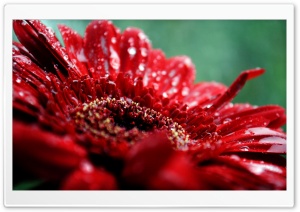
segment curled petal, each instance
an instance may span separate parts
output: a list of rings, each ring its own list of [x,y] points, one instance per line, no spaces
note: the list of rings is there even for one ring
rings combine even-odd
[[[14,160],[20,166],[27,171],[30,171],[41,177],[48,179],[59,178],[63,175],[67,174],[78,166],[86,155],[85,150],[80,147],[67,137],[56,135],[50,132],[45,131],[34,125],[27,125],[17,121],[14,121],[13,126],[13,151]]]
[[[112,175],[105,171],[95,167],[87,161],[83,161],[77,170],[76,170],[66,177],[61,186],[62,191],[63,190],[114,190],[117,188],[116,181],[113,175]]]
[[[265,70],[260,68],[256,68],[256,69],[247,70],[241,73],[236,79],[229,87],[226,92],[214,101],[211,106],[209,110],[211,112],[216,111],[216,110],[221,108],[227,103],[232,100],[243,87],[247,81],[256,77],[259,76],[265,72]]]

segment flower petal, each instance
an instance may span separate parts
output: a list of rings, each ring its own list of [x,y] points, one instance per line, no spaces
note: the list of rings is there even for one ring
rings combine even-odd
[[[227,148],[224,152],[256,152],[273,153],[277,153],[282,154],[286,153],[286,137],[285,133],[277,131],[264,127],[255,127],[253,128],[245,129],[234,132],[226,136],[222,136],[222,141],[227,144]]]
[[[114,177],[114,176],[103,170],[96,168],[91,164],[87,161],[83,161],[85,162],[82,162],[79,168],[66,177],[61,186],[62,191],[63,190],[114,190],[117,188],[116,181]]]
[[[277,128],[285,124],[286,118],[285,114],[285,110],[282,107],[274,105],[266,105],[268,106],[254,107],[247,107],[243,109],[238,111],[234,109],[234,110],[231,111],[234,113],[227,111],[227,113],[221,112],[219,114],[220,118],[219,116],[218,122],[221,123],[228,122],[239,119],[242,117],[254,117],[252,118],[258,117],[262,117],[268,120],[268,124],[267,127],[273,128]]]
[[[96,79],[109,75],[115,77],[118,72],[120,68],[120,55],[119,57],[120,51],[119,46],[120,34],[119,30],[109,21],[102,21],[92,21],[87,27],[85,32],[84,41],[84,53],[88,61],[89,72],[90,72],[92,76]]]
[[[194,85],[190,90],[185,93],[183,93],[185,97],[183,98],[183,102],[189,106],[190,107],[198,106],[203,108],[208,106],[212,104],[213,100],[218,97],[222,94],[227,90],[226,86],[219,83],[213,82],[202,82]]]
[[[147,37],[141,30],[134,28],[127,28],[123,33],[121,37],[121,69],[125,76],[128,76],[133,80],[144,75],[145,70],[147,66],[149,50],[151,49],[151,45],[150,42]]]
[[[265,164],[260,161],[247,161],[234,155],[231,156],[225,156],[219,157],[214,161],[205,165],[199,166],[199,178],[211,188],[209,189],[242,190],[259,190],[282,189],[286,189],[286,182],[284,173],[283,168],[272,164]]]
[[[130,151],[125,161],[124,171],[123,172],[123,176],[126,182],[138,186],[147,186],[147,184],[153,176],[155,176],[170,157],[172,155],[173,151],[170,141],[164,133],[158,133],[150,136],[135,145]]]
[[[72,76],[80,76],[81,74],[77,66],[71,62],[65,50],[59,42],[52,29],[48,28],[39,21],[35,20],[21,21],[17,20],[13,22],[14,29],[17,36],[20,41],[34,56],[41,64],[44,69],[55,73],[58,69],[64,75],[68,74]]]
[[[255,68],[257,69],[253,69],[247,70],[242,72],[228,88],[226,92],[222,95],[216,99],[214,101],[212,104],[209,108],[209,112],[213,112],[221,108],[233,99],[242,88],[248,80],[250,80],[258,76],[259,76],[265,72],[265,70],[261,68]]]
[[[87,59],[84,53],[83,43],[83,39],[77,32],[70,28],[64,25],[58,25],[58,28],[62,36],[65,46],[67,52],[69,56],[71,61],[77,66],[82,75],[84,75],[88,74],[87,68],[86,67]]]
[[[191,86],[195,78],[195,68],[191,61],[189,57],[183,56],[178,56],[169,59],[166,61],[166,65],[165,67],[166,73],[165,75],[157,76],[156,80],[159,80],[160,82],[159,88],[158,88],[157,92],[163,96],[163,97],[172,99],[174,97],[177,99],[181,100],[180,98],[189,92]]]
[[[159,49],[150,49],[149,52],[148,62],[143,79],[143,85],[146,86],[153,86],[155,90],[160,90],[160,81],[162,76],[166,75],[165,64],[166,66],[166,60],[164,52]]]
[[[55,178],[59,178],[68,173],[77,167],[86,155],[86,152],[79,146],[73,142],[70,138],[56,135],[53,133],[45,131],[34,125],[27,125],[17,121],[14,121],[13,126],[13,151],[14,161],[23,168],[28,171],[30,171],[41,177],[48,179]]]
[[[175,189],[199,189],[201,186],[196,176],[193,164],[187,154],[183,152],[176,152],[172,149],[171,144],[165,134],[157,133],[145,139],[132,148],[125,163],[123,175],[126,181],[126,182],[139,188],[166,190]]]

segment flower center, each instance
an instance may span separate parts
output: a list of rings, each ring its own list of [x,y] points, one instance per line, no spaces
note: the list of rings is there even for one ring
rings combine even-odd
[[[122,141],[126,141],[131,144],[133,144],[138,140],[145,136],[146,132],[160,130],[165,130],[174,147],[178,149],[186,149],[190,139],[183,127],[171,119],[152,109],[140,106],[139,104],[129,99],[123,99],[125,98],[117,99],[109,97],[105,98],[101,98],[84,104],[73,113],[73,117],[77,126],[77,130],[83,133],[91,133],[96,138],[104,138],[108,140],[117,142]]]

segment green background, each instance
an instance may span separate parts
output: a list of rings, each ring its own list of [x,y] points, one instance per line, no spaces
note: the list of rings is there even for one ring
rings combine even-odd
[[[261,67],[266,69],[266,73],[258,78],[250,80],[234,100],[234,102],[247,102],[255,105],[278,104],[286,109],[286,22],[281,20],[113,20],[114,24],[123,31],[126,27],[134,27],[141,28],[152,42],[153,48],[159,48],[163,50],[168,58],[177,55],[186,55],[190,57],[195,65],[197,71],[196,82],[203,81],[214,81],[229,85],[238,76],[241,71],[252,68]],[[55,30],[58,37],[61,38],[56,26],[60,23],[68,25],[84,36],[85,26],[90,22],[87,20],[43,20],[44,23]]]

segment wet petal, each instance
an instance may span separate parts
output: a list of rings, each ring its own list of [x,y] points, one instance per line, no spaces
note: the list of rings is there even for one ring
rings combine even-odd
[[[239,119],[242,117],[254,117],[252,118],[258,117],[262,117],[268,120],[268,124],[267,127],[273,128],[277,128],[285,124],[286,118],[285,114],[285,110],[282,107],[274,105],[266,105],[268,106],[254,107],[247,107],[243,109],[237,109],[239,110],[234,109],[232,114],[232,112],[229,113],[227,110],[227,113],[222,112],[218,120],[219,123],[222,123],[231,121]]]
[[[264,127],[255,127],[253,128],[245,129],[234,132],[228,135],[222,137],[222,141],[227,144],[226,152],[254,152],[273,153],[277,153],[282,154],[286,153],[286,137],[285,133],[277,131]]]
[[[13,22],[14,29],[17,36],[20,41],[34,56],[40,62],[42,66],[45,70],[50,71],[56,73],[58,69],[61,74],[66,75],[68,74],[72,76],[76,75],[80,76],[80,72],[75,64],[71,62],[65,50],[59,42],[52,29],[48,28],[39,21],[35,20],[21,21],[18,20]],[[58,68],[55,66],[59,66]]]
[[[285,189],[286,185],[285,176],[283,168],[272,164],[265,164],[260,161],[246,161],[239,157],[234,155],[230,156],[226,156],[220,157],[214,161],[205,165],[199,167],[199,178],[205,183],[212,189],[225,190],[256,190]]]
[[[102,21],[92,21],[87,27],[85,32],[84,41],[84,54],[88,61],[88,65],[89,71],[94,78],[97,79],[100,77],[108,76],[110,73],[114,78],[119,71],[120,67],[120,51],[119,47],[120,33],[118,29],[109,21]]]
[[[155,90],[160,90],[161,82],[161,78],[165,76],[167,73],[165,69],[166,61],[165,55],[162,50],[156,49],[150,49],[149,52],[148,64],[143,78],[143,85],[145,86],[149,86],[149,87],[153,86]]]
[[[220,96],[222,94],[227,90],[226,86],[219,83],[213,82],[202,82],[194,85],[190,90],[185,92],[184,90],[182,91],[185,97],[183,98],[183,102],[189,106],[190,107],[198,106],[203,108],[208,106],[212,104],[213,100]]]
[[[183,56],[179,56],[168,59],[166,62],[165,71],[166,69],[166,74],[161,76],[157,76],[157,81],[159,78],[160,84],[158,90],[158,94],[161,94],[163,97],[168,98],[172,98],[174,97],[181,100],[180,98],[190,91],[190,88],[195,78],[195,68],[191,61],[189,57]]]
[[[132,80],[134,80],[138,77],[142,77],[143,76],[147,66],[149,50],[151,49],[151,45],[150,42],[146,36],[141,30],[134,28],[127,28],[123,33],[121,37],[121,45],[120,43],[121,49],[121,71],[125,73],[124,74],[125,76],[129,76]]]
[[[58,25],[58,28],[62,36],[65,46],[67,52],[69,56],[71,61],[78,67],[82,75],[84,75],[88,74],[88,72],[86,66],[87,61],[88,61],[84,53],[83,43],[83,39],[77,32],[70,28],[64,25]]]

